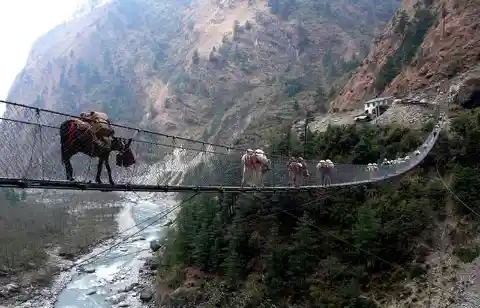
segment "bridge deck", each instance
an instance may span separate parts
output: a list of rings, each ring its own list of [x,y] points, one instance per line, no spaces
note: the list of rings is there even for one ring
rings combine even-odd
[[[181,185],[150,185],[128,184],[116,184],[112,185],[103,183],[102,184],[81,182],[41,180],[29,179],[0,179],[0,187],[6,187],[26,189],[44,189],[67,190],[102,191],[106,192],[121,191],[127,192],[131,191],[142,192],[185,192],[189,191],[194,192],[253,192],[257,191],[270,192],[293,191],[305,191],[333,187],[337,187],[358,185],[370,183],[375,181],[360,181],[348,183],[339,183],[322,186],[323,185],[312,185],[295,187],[291,186],[265,186],[261,187],[221,186],[203,186]]]

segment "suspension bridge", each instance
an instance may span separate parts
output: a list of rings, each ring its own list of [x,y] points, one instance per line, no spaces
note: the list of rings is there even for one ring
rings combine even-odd
[[[282,156],[269,156],[272,168],[264,175],[264,185],[260,187],[241,187],[242,167],[240,159],[246,150],[227,145],[217,144],[135,128],[113,124],[116,136],[134,138],[131,147],[136,156],[136,164],[128,168],[116,167],[114,161],[114,155],[111,155],[112,174],[115,184],[94,183],[98,160],[82,154],[75,155],[72,159],[75,181],[67,181],[61,158],[59,127],[61,123],[77,116],[6,101],[0,101],[5,107],[5,113],[0,119],[0,138],[2,145],[0,152],[0,187],[80,190],[155,192],[180,192],[185,191],[208,192],[234,192],[311,190],[325,187],[316,168],[317,161],[306,161],[311,176],[305,179],[304,185],[297,187],[289,186],[287,163],[289,158]],[[367,165],[335,164],[330,174],[329,187],[349,186],[370,183],[385,180],[403,174],[418,165],[429,153],[437,141],[443,123],[438,116],[439,122],[417,150],[407,154],[411,158],[399,164],[385,165],[379,164],[377,170],[368,170]],[[102,178],[107,179],[105,169]]]

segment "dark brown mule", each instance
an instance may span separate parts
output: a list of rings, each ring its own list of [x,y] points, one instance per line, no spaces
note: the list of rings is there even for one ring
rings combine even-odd
[[[99,157],[96,178],[96,183],[102,183],[100,178],[104,162],[107,170],[110,184],[114,185],[111,173],[111,168],[109,164],[109,156],[112,151],[118,151],[121,156],[134,157],[130,147],[132,140],[113,136],[110,144],[101,141],[93,132],[89,124],[76,119],[72,119],[64,122],[60,125],[62,163],[65,165],[67,180],[74,181],[73,176],[73,168],[70,161],[71,157],[80,152],[92,157]],[[134,159],[122,164],[125,168],[135,163]]]

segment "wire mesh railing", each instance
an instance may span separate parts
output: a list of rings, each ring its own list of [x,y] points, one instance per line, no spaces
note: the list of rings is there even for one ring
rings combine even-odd
[[[113,124],[116,136],[133,139],[131,147],[136,156],[136,164],[127,168],[115,166],[115,155],[110,155],[113,181],[117,184],[142,185],[197,186],[220,186],[241,187],[243,167],[241,160],[244,150],[225,145],[216,144]],[[66,181],[65,168],[62,161],[59,126],[64,122],[76,116],[3,101],[7,110],[1,119],[0,139],[3,143],[0,155],[0,178],[7,179],[54,181]],[[408,154],[410,158],[399,163],[386,165],[379,164],[377,168],[370,168],[366,165],[336,164],[331,169],[316,169],[318,160],[305,161],[310,176],[301,178],[301,186],[306,189],[324,186],[345,186],[384,180],[402,174],[418,165],[429,154],[437,139],[442,125],[437,125],[427,138],[420,148]],[[282,156],[270,157],[270,171],[264,173],[262,186],[273,187],[286,187],[293,183],[287,165],[289,158]],[[84,183],[93,182],[97,172],[97,159],[79,153],[71,158],[75,181]],[[106,170],[102,171],[102,179],[106,181]]]

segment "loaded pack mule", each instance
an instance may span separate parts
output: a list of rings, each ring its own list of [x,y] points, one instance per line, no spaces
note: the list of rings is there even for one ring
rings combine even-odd
[[[61,152],[62,163],[65,165],[66,176],[67,180],[74,181],[73,174],[73,168],[70,160],[72,156],[78,153],[83,153],[91,157],[99,157],[95,181],[102,184],[101,175],[104,163],[107,170],[110,184],[114,186],[109,160],[111,151],[117,151],[117,166],[129,167],[135,163],[134,155],[130,147],[132,139],[128,139],[114,136],[114,131],[111,127],[109,122],[101,123],[101,129],[94,129],[91,124],[82,118],[80,119],[70,119],[64,122],[60,126]],[[104,139],[110,137],[111,140]]]
[[[288,176],[289,179],[288,186],[291,186],[292,184],[297,187],[303,185],[306,178],[308,178],[310,175],[308,168],[304,159],[300,157],[296,159],[292,156],[287,164]]]
[[[270,166],[271,162],[265,154],[263,150],[259,149],[254,151],[249,148],[241,158],[243,168],[242,173],[241,187],[243,187],[247,181],[251,183],[251,186],[255,186],[258,185],[263,186],[263,177],[265,173],[272,169]]]

